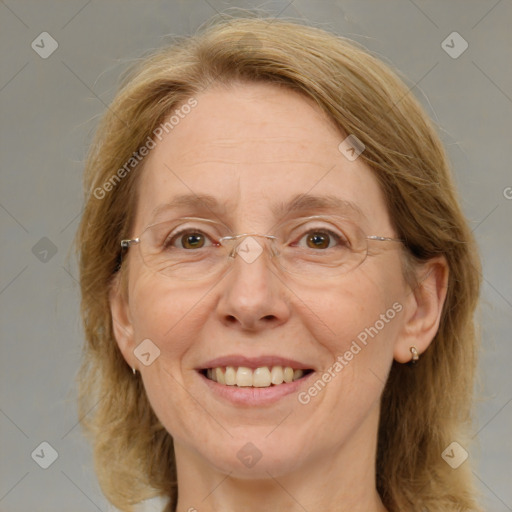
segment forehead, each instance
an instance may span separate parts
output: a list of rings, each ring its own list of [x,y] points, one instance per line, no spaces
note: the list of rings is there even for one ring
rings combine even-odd
[[[298,213],[301,207],[311,209],[322,206],[317,199],[324,197],[332,210],[337,204],[373,228],[384,228],[389,225],[384,200],[378,184],[370,168],[360,158],[351,162],[339,151],[338,146],[345,137],[313,101],[293,91],[267,84],[240,84],[225,88],[216,88],[196,96],[197,106],[181,118],[152,150],[146,160],[139,185],[139,198],[136,219],[137,229],[141,229],[164,211],[169,211],[169,203],[181,203],[181,213],[191,214],[200,206],[232,224],[249,222],[251,226],[272,222],[293,206]],[[204,200],[194,203],[193,197],[210,196]]]

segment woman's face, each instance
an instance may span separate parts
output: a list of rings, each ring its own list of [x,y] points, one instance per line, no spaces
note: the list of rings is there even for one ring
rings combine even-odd
[[[402,305],[409,292],[402,276],[398,243],[374,241],[364,262],[349,273],[318,279],[308,275],[296,276],[279,270],[266,251],[250,262],[239,255],[232,260],[229,271],[218,277],[186,281],[156,272],[145,264],[137,245],[129,249],[128,298],[125,304],[118,296],[112,300],[117,330],[118,343],[128,363],[139,370],[153,410],[174,439],[178,464],[181,457],[237,475],[260,477],[276,476],[339,456],[366,457],[374,450],[379,413],[379,401],[404,323]],[[221,220],[234,233],[270,233],[281,218],[275,216],[278,206],[283,206],[286,217],[300,218],[321,213],[341,214],[360,226],[366,235],[395,236],[378,183],[361,158],[351,161],[337,148],[344,139],[315,104],[294,92],[266,84],[239,84],[228,89],[216,88],[196,96],[197,106],[167,133],[148,156],[140,182],[138,207],[132,236],[137,236],[158,219],[189,216]],[[219,366],[224,374],[229,365],[230,379],[240,366],[259,371],[240,370],[238,385],[227,385],[208,379],[206,369]],[[314,202],[299,201],[297,212],[285,207],[293,200],[307,195],[322,199],[328,196],[346,202],[341,211],[334,203],[320,211]],[[313,370],[294,382],[265,386],[269,370],[278,383],[282,378],[279,367]],[[183,194],[193,199],[174,211],[164,207]],[[252,375],[263,387],[242,386]],[[210,195],[218,204],[200,202],[197,196]]]

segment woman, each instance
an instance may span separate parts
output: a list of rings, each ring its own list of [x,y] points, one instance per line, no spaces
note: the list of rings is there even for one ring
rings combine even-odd
[[[86,165],[86,206],[78,235],[83,313],[87,343],[80,378],[80,416],[92,440],[98,477],[106,497],[121,510],[132,510],[136,503],[158,494],[169,499],[166,511],[212,510],[439,511],[477,510],[466,452],[476,347],[473,317],[479,290],[479,261],[472,236],[459,207],[444,150],[429,119],[402,81],[384,65],[351,42],[318,29],[272,19],[239,19],[218,23],[143,60],[127,80],[103,118]]]

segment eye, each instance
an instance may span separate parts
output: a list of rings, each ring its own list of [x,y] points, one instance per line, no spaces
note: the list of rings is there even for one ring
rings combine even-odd
[[[345,247],[349,245],[348,241],[342,236],[329,229],[323,228],[319,228],[317,229],[313,229],[304,234],[295,245],[311,249],[322,249],[320,250],[330,249],[336,246]]]
[[[189,229],[184,229],[174,234],[171,233],[166,239],[164,243],[164,248],[167,249],[174,248],[188,250],[200,249],[206,246],[211,245],[217,246],[218,244],[211,241],[210,237],[200,230],[193,229],[187,228]]]

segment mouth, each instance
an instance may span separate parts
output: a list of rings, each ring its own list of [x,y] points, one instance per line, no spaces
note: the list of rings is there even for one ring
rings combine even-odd
[[[301,380],[314,371],[312,369],[294,368],[290,366],[283,366],[275,365],[273,366],[263,366],[255,368],[251,368],[244,366],[217,366],[200,370],[200,373],[209,380],[224,386],[230,386],[242,388],[263,388],[278,387],[293,382]]]

